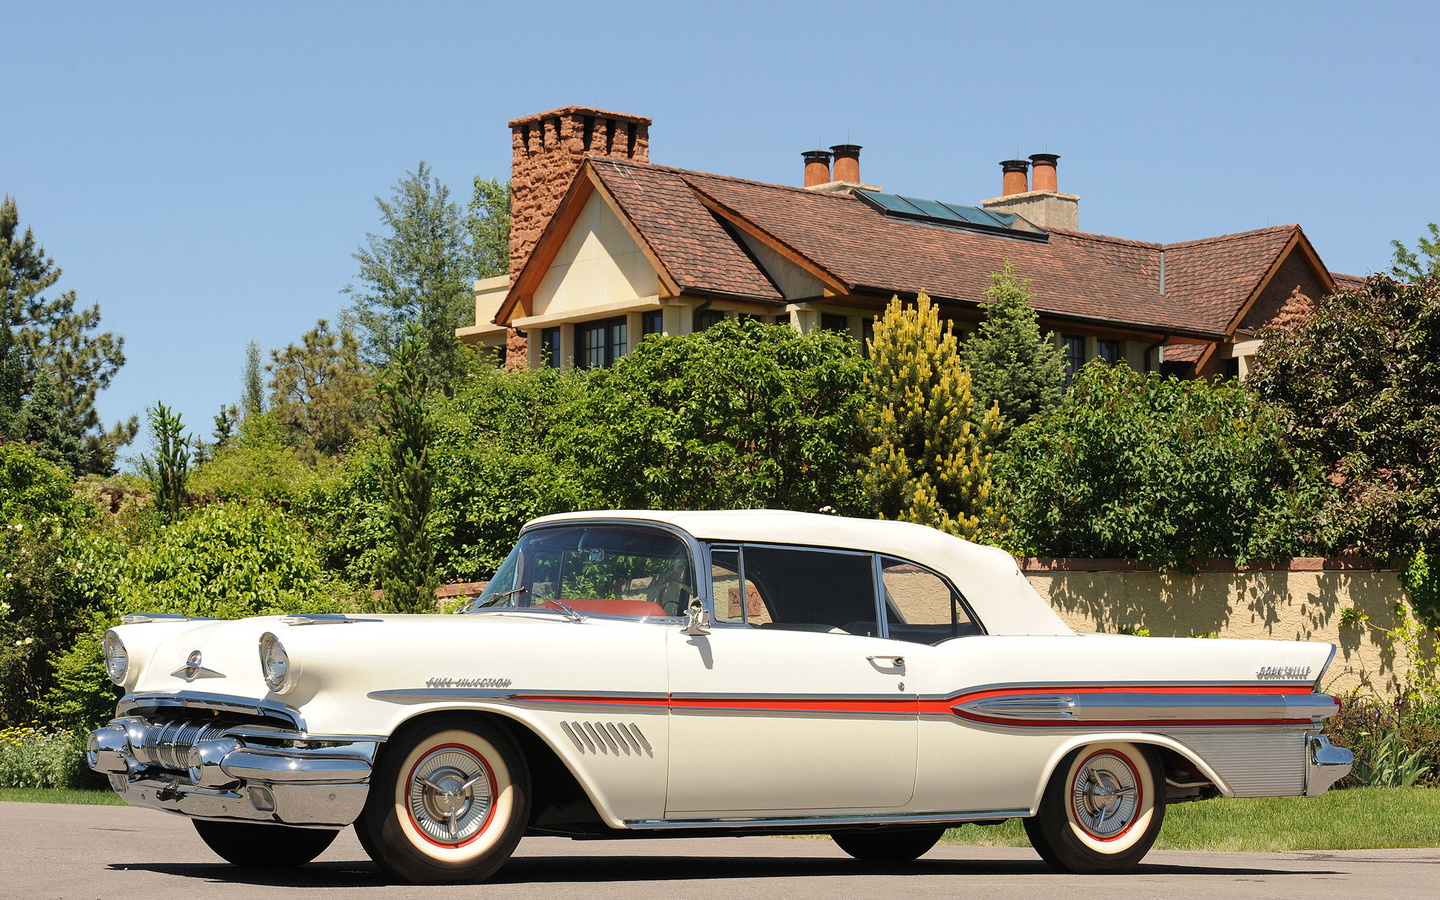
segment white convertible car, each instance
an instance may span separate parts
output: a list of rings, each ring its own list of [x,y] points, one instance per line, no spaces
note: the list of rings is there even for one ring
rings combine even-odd
[[[1168,804],[1214,797],[1318,795],[1349,771],[1352,757],[1319,733],[1337,702],[1315,690],[1335,647],[1319,643],[1169,639],[1073,633],[1031,588],[1008,555],[917,525],[775,511],[728,512],[603,512],[546,517],[530,523],[483,595],[455,616],[304,615],[219,621],[133,615],[105,637],[108,672],[125,690],[114,721],[89,735],[88,760],[129,803],[190,816],[204,842],[233,864],[268,867],[304,864],[353,823],[368,854],[390,875],[413,882],[476,882],[500,868],[524,834],[596,837],[825,833],[858,859],[889,864],[918,858],[952,825],[1020,818],[1041,857],[1071,873],[1132,869],[1152,845]]]

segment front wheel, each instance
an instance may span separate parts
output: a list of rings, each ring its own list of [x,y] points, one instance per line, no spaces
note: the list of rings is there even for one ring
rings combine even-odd
[[[356,823],[357,835],[368,854],[386,873],[412,883],[467,883],[485,880],[507,861],[523,833],[529,814],[529,773],[522,753],[508,732],[482,720],[454,716],[426,721],[393,737],[373,774],[366,806]]]
[[[306,864],[321,854],[335,839],[339,832],[335,830],[306,829],[279,825],[215,821],[196,819],[192,822],[198,834],[211,849],[228,862],[244,868],[269,869],[291,868]]]
[[[1163,822],[1165,802],[1163,781],[1157,781],[1156,772],[1164,772],[1153,755],[1134,744],[1119,742],[1082,747],[1063,758],[1045,789],[1037,815],[1023,821],[1028,836],[1039,855],[1055,869],[1080,874],[1115,873],[1132,870],[1152,847]]]
[[[832,833],[831,837],[840,848],[855,859],[871,863],[886,865],[896,865],[911,862],[930,850],[939,840],[946,830],[944,826],[918,828],[890,827],[874,830]]]

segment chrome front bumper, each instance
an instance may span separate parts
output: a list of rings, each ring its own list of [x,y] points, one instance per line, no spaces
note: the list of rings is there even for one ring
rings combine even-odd
[[[1350,750],[1333,746],[1325,736],[1312,734],[1307,737],[1305,795],[1311,797],[1319,796],[1328,790],[1333,784],[1350,773],[1353,763],[1353,754]]]
[[[207,819],[257,821],[319,827],[342,827],[355,821],[363,807],[378,741],[374,738],[322,737],[277,727],[211,723],[202,719],[155,719],[133,716],[120,718],[88,734],[87,761],[92,769],[107,776],[112,788],[131,804]]]

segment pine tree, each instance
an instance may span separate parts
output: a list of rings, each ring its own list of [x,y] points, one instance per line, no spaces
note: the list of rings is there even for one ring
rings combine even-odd
[[[9,439],[34,445],[37,455],[76,474],[86,471],[88,459],[85,435],[68,414],[49,374],[43,371],[37,374],[30,395],[11,418],[6,433]]]
[[[265,412],[264,394],[261,371],[261,349],[257,342],[252,340],[247,343],[245,365],[242,375],[242,393],[241,408],[246,417]]]
[[[936,306],[921,292],[916,305],[907,308],[895,297],[878,323],[870,345],[873,373],[866,378],[871,394],[866,416],[874,444],[865,463],[865,486],[879,517],[927,524],[967,539],[993,539],[1007,524],[992,501],[991,445],[1000,427],[999,409],[993,405],[975,421],[970,375],[963,364],[951,323],[941,324]]]
[[[389,202],[376,196],[385,234],[367,234],[366,243],[353,256],[360,264],[357,281],[342,290],[356,299],[345,320],[359,326],[367,362],[378,367],[386,364],[395,356],[408,324],[415,324],[423,337],[423,354],[418,363],[433,386],[447,393],[462,372],[461,349],[454,331],[473,316],[473,290],[468,280],[472,264],[458,207],[449,198],[449,190],[434,175],[424,161],[398,183]]]
[[[422,365],[424,350],[420,329],[412,324],[405,328],[392,360],[377,389],[380,402],[379,428],[388,445],[387,519],[395,543],[379,574],[383,590],[382,611],[416,613],[433,611],[439,580],[434,549],[425,530],[430,516],[434,470],[429,454],[431,431],[427,398],[430,378]]]
[[[1064,358],[1052,333],[1040,334],[1037,315],[1030,304],[1029,279],[1016,279],[1011,262],[1006,259],[1002,272],[992,274],[992,286],[986,292],[989,303],[984,309],[984,318],[965,344],[964,359],[971,375],[971,389],[982,410],[998,403],[1002,420],[1001,441],[1016,427],[1054,410],[1062,395],[1065,371]]]
[[[344,328],[332,332],[327,321],[320,318],[315,328],[303,336],[301,342],[271,353],[272,361],[266,368],[270,372],[271,404],[277,423],[290,443],[306,456],[337,455],[364,433],[373,413],[373,377],[360,359],[359,342],[351,330]]]
[[[110,473],[117,449],[132,440],[138,429],[138,417],[105,430],[94,407],[97,393],[106,387],[124,362],[123,339],[110,332],[99,332],[100,305],[76,309],[77,295],[73,289],[50,298],[44,294],[60,280],[62,271],[35,240],[29,227],[20,235],[18,209],[14,199],[7,194],[0,204],[0,323],[11,330],[25,367],[21,395],[29,397],[40,373],[48,373],[63,413],[83,433],[82,471]]]

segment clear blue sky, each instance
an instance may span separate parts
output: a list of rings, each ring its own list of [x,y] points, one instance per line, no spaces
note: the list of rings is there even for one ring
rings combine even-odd
[[[295,341],[321,317],[335,318],[357,266],[351,255],[379,222],[374,201],[423,158],[463,203],[473,175],[509,177],[509,118],[572,103],[652,116],[652,161],[762,180],[799,183],[802,151],[849,140],[862,145],[862,177],[894,191],[969,204],[1000,193],[1000,159],[1046,150],[1060,154],[1060,189],[1079,194],[1082,229],[1140,239],[1170,242],[1298,221],[1332,270],[1362,274],[1388,265],[1392,237],[1410,242],[1440,216],[1437,163],[1440,7],[1426,3],[877,3],[829,2],[635,3],[46,3],[0,0],[0,31],[7,111],[0,143],[0,182],[85,303],[100,301],[104,327],[125,335],[128,362],[99,403],[109,423],[161,400],[180,409],[191,429],[208,435],[215,410],[237,400],[247,340],[268,350]]]

